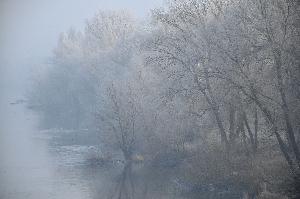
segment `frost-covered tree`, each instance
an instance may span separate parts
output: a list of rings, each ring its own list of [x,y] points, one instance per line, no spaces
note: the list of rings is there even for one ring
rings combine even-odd
[[[80,32],[76,32],[74,29],[70,29],[69,32],[61,34],[57,46],[54,50],[54,55],[51,57],[46,69],[40,74],[36,74],[36,79],[32,93],[29,97],[29,105],[35,110],[41,113],[42,127],[45,128],[62,128],[71,129],[86,128],[91,119],[92,104],[95,104],[95,90],[92,82],[85,67],[82,49],[83,36]]]

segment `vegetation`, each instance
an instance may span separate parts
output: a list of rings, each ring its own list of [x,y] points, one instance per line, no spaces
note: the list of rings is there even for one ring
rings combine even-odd
[[[155,189],[155,183],[147,182],[144,187],[137,190],[131,177],[134,162],[142,162],[141,175],[160,182],[164,188],[169,187],[178,189],[182,197],[197,198],[298,198],[300,155],[299,147],[300,137],[300,113],[299,12],[299,2],[295,0],[242,0],[236,1],[226,0],[170,0],[166,7],[153,10],[150,24],[142,25],[127,12],[100,12],[87,22],[84,31],[71,30],[61,35],[48,72],[40,77],[29,99],[29,106],[42,115],[45,127],[74,128],[86,128],[97,132],[104,151],[120,151],[124,157],[125,168],[118,186],[118,198],[146,198]]]

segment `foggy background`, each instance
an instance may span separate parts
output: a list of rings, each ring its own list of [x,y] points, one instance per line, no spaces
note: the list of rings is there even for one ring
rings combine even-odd
[[[43,69],[43,65],[48,62],[54,47],[56,46],[60,33],[65,31],[72,27],[78,30],[82,29],[87,19],[92,17],[99,9],[106,10],[127,9],[142,20],[149,17],[150,9],[162,5],[161,0],[85,0],[0,0],[0,111],[0,198],[53,198],[87,198],[87,196],[82,196],[78,188],[66,187],[55,174],[52,167],[53,160],[48,158],[49,155],[44,141],[36,140],[32,137],[36,137],[37,119],[33,114],[20,106],[11,106],[11,104],[17,100],[23,99],[26,94],[31,87],[33,77],[36,71]],[[64,193],[67,188],[68,193]]]
[[[86,19],[91,18],[99,9],[110,10],[127,9],[140,19],[144,19],[150,16],[150,9],[163,5],[162,0],[155,0],[151,1],[141,0],[112,0],[108,1],[102,0],[55,0],[51,1],[45,0],[0,0],[0,20],[1,34],[0,39],[1,47],[1,86],[2,96],[5,96],[4,91],[8,94],[14,92],[20,96],[28,86],[32,73],[39,68],[41,63],[46,62],[57,42],[60,33],[65,31],[72,27],[81,30],[85,23]]]
[[[124,0],[0,0],[0,199],[63,199],[67,198],[82,199],[116,198],[121,199],[145,198],[182,199],[232,199],[299,198],[300,174],[300,41],[299,37],[300,3],[296,0],[245,0],[235,1],[213,0]]]

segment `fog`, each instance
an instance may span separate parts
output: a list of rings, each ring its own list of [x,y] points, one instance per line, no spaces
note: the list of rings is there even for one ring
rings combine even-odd
[[[300,127],[299,8],[299,1],[242,0],[238,1],[208,0],[185,0],[181,1],[111,0],[1,0],[0,6],[0,199],[38,198],[61,199],[67,198],[82,199],[137,199],[142,198],[169,199],[230,199],[299,198],[300,170]]]
[[[42,68],[44,64],[49,62],[49,58],[57,42],[60,33],[65,31],[70,27],[75,27],[82,30],[86,20],[92,16],[100,9],[126,9],[130,10],[138,17],[142,19],[149,17],[149,10],[155,6],[163,4],[161,1],[142,1],[138,0],[124,1],[115,0],[111,1],[87,0],[57,0],[53,1],[43,0],[1,0],[0,5],[0,88],[1,93],[0,98],[0,124],[0,195],[0,199],[13,198],[90,198],[85,186],[78,180],[70,180],[71,176],[64,177],[55,170],[57,165],[49,153],[47,140],[38,132],[38,120],[36,115],[27,109],[24,104],[10,105],[20,99],[25,99],[26,94],[33,84],[32,77]]]
[[[24,88],[24,83],[28,85],[29,79],[32,75],[32,71],[38,70],[39,64],[46,62],[57,42],[60,33],[65,31],[70,27],[75,27],[82,30],[86,20],[92,16],[100,9],[127,9],[132,11],[132,13],[142,19],[150,15],[150,9],[156,6],[161,6],[163,1],[140,1],[136,0],[128,1],[107,1],[91,0],[87,1],[81,0],[74,1],[62,0],[49,1],[45,0],[41,1],[37,0],[2,0],[0,5],[1,45],[1,90],[5,90],[9,93],[16,89],[19,94]]]

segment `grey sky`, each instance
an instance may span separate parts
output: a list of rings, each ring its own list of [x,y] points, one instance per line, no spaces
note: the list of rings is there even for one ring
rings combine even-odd
[[[46,57],[51,55],[51,51],[56,43],[59,33],[68,29],[69,27],[82,28],[86,19],[90,18],[94,14],[100,9],[127,9],[133,12],[138,17],[142,18],[148,15],[150,9],[162,5],[163,0],[74,0],[0,0],[0,80],[0,87],[3,96],[6,90],[10,92],[18,88],[18,94],[24,94],[19,92],[24,86],[30,76],[32,68],[38,67],[38,64],[42,62]]]

